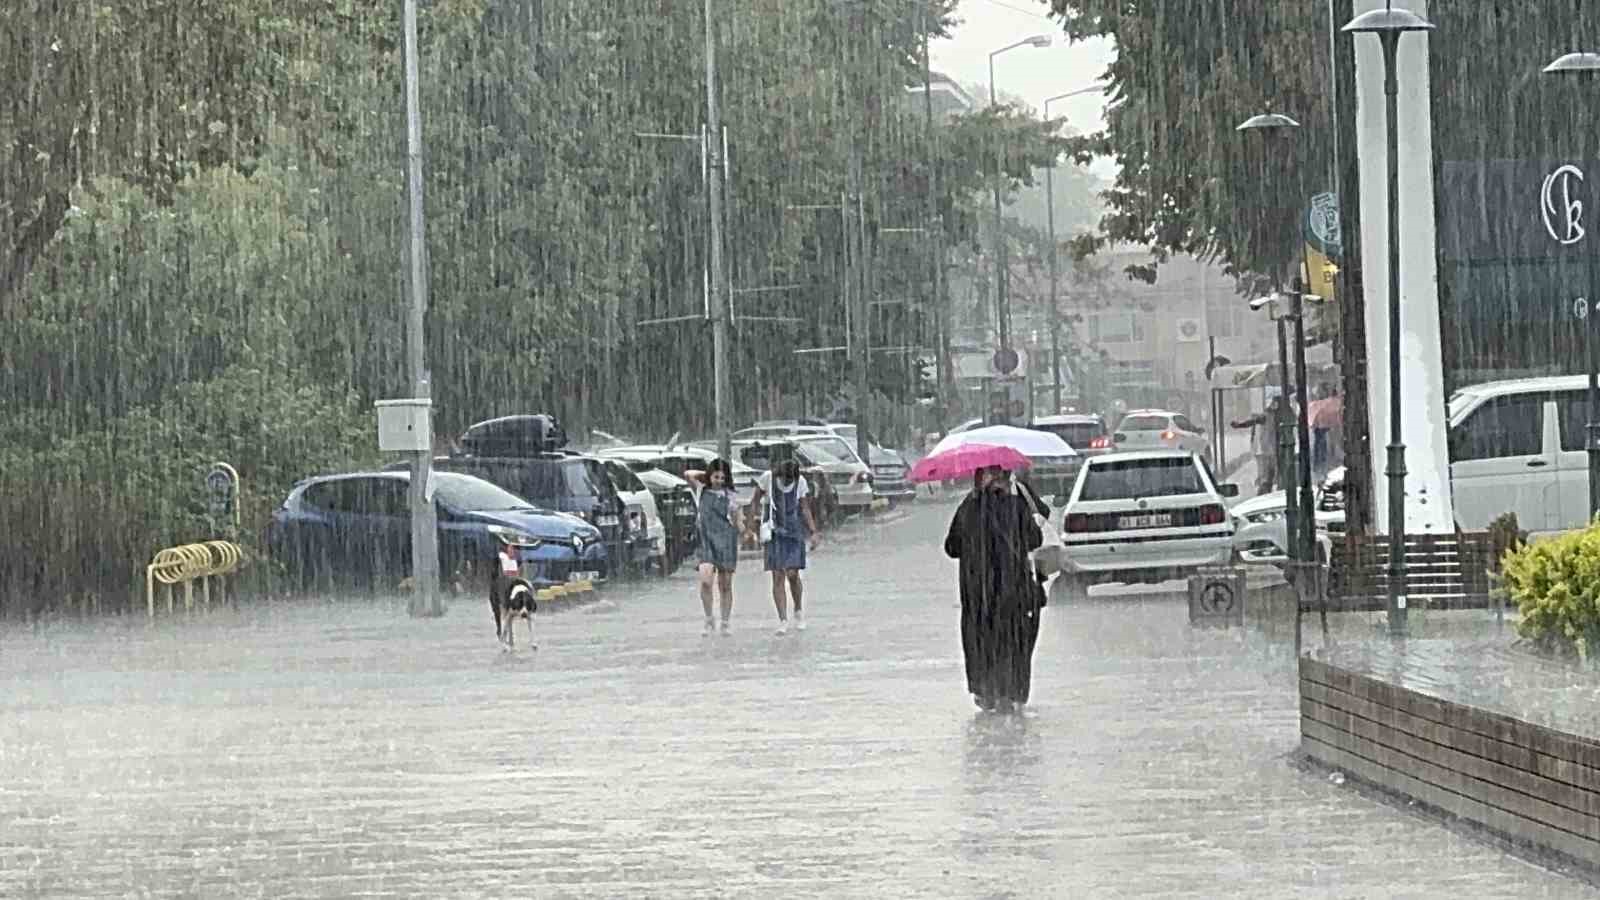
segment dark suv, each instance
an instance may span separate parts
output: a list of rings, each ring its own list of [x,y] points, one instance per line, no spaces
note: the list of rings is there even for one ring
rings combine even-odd
[[[607,578],[623,574],[634,542],[626,509],[601,461],[562,449],[568,440],[559,420],[547,414],[505,416],[479,422],[467,428],[457,441],[462,451],[433,461],[437,470],[472,474],[546,509],[576,515],[599,529],[613,570],[605,573]],[[404,468],[404,463],[390,468]]]
[[[465,473],[479,477],[532,502],[541,508],[576,515],[598,528],[607,549],[607,559],[617,565],[618,571],[605,573],[607,577],[621,575],[621,562],[631,559],[632,540],[625,507],[601,461],[580,455],[556,451],[521,457],[450,456],[435,459],[434,466],[441,471]]]

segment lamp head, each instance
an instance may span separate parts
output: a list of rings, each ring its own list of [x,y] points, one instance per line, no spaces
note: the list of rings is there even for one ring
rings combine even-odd
[[[1300,128],[1300,123],[1288,116],[1275,113],[1269,111],[1249,118],[1237,126],[1235,130],[1241,132],[1255,130],[1273,130],[1289,128]]]
[[[1392,0],[1388,1],[1383,9],[1375,9],[1357,16],[1344,26],[1341,30],[1348,33],[1398,34],[1415,31],[1430,31],[1435,29],[1435,25],[1422,17],[1405,9],[1393,9]]]
[[[1050,35],[1040,34],[1029,37],[1024,42],[1036,48],[1044,48],[1052,45],[1052,39]]]
[[[1561,56],[1542,69],[1542,73],[1553,74],[1574,74],[1590,76],[1600,73],[1600,53],[1586,52],[1573,52]]]

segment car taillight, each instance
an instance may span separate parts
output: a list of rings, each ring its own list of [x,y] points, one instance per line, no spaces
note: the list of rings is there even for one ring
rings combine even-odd
[[[1162,432],[1161,436],[1163,440],[1171,441],[1176,438],[1176,433],[1170,429]]]
[[[1090,449],[1103,449],[1109,447],[1111,443],[1107,436],[1100,436],[1092,439],[1089,445]]]
[[[1201,507],[1199,513],[1199,520],[1201,525],[1208,525],[1221,524],[1226,521],[1226,510],[1220,505],[1213,504]]]
[[[1090,520],[1088,515],[1084,514],[1070,514],[1065,517],[1064,524],[1065,530],[1070,533],[1083,533],[1090,530]]]

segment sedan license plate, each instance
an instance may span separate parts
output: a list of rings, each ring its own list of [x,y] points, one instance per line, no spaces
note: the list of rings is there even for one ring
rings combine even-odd
[[[597,526],[617,526],[620,522],[620,517],[613,515],[602,515],[597,517],[596,522]]]
[[[581,572],[573,572],[569,573],[569,583],[573,583],[598,580],[600,574],[595,571],[585,571]]]
[[[1131,529],[1165,527],[1172,526],[1172,514],[1146,514],[1140,515],[1118,517],[1118,529]]]

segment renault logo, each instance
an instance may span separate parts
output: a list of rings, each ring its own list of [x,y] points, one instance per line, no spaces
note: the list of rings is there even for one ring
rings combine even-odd
[[[1587,233],[1581,223],[1584,211],[1583,201],[1573,196],[1575,182],[1584,182],[1584,173],[1574,165],[1566,163],[1545,177],[1541,191],[1541,212],[1545,228],[1552,239],[1564,246],[1575,244],[1584,239]]]

